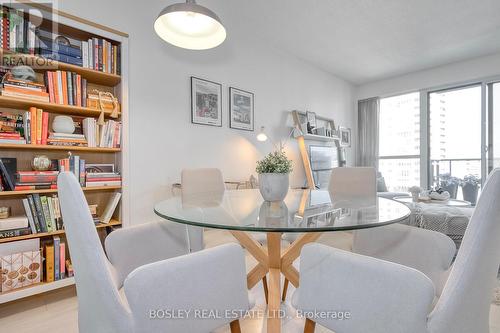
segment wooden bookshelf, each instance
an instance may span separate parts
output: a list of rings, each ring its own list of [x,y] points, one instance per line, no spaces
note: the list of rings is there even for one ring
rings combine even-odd
[[[101,112],[100,110],[86,107],[82,107],[70,105],[65,105],[46,102],[42,102],[34,100],[17,98],[13,97],[3,96],[0,95],[0,107],[22,109],[27,110],[31,107],[35,107],[43,109],[43,110],[51,113],[67,115],[73,116],[88,117],[98,117]],[[105,117],[109,117],[112,111],[104,111]]]
[[[97,147],[75,146],[60,146],[44,145],[22,144],[0,144],[0,150],[5,149],[9,149],[32,150],[45,150],[68,151],[80,151],[100,153],[116,153],[121,151],[121,148],[103,148]]]
[[[13,237],[3,238],[0,239],[0,244],[3,243],[13,242],[16,241],[36,238],[40,238],[51,237],[58,235],[62,235],[66,232],[63,230],[58,230],[53,232],[39,233],[20,236]],[[105,224],[100,224],[96,225],[97,230],[98,229],[115,226],[120,226],[121,222],[117,220],[111,220],[109,223]]]
[[[44,58],[36,55],[33,55],[14,53],[3,49],[3,55],[0,51],[0,56],[11,58],[14,60],[20,60],[29,63],[35,62],[38,66],[36,69],[37,71],[56,70],[70,71],[81,75],[86,78],[88,82],[113,87],[117,85],[121,82],[121,76],[96,70],[75,65]]]
[[[57,193],[57,189],[42,189],[40,190],[34,190],[12,191],[1,191],[0,194],[0,198],[5,197],[10,197],[23,196],[31,194],[46,194]],[[97,186],[95,187],[84,187],[81,189],[85,192],[100,191],[110,191],[119,190],[123,187],[119,186]]]
[[[98,204],[98,215],[101,215],[113,192],[122,191],[121,203],[109,223],[96,225],[96,230],[103,236],[114,227],[121,227],[128,225],[128,201],[127,182],[129,161],[127,153],[128,141],[128,35],[109,28],[82,20],[76,16],[26,1],[24,5],[30,8],[36,8],[54,21],[43,20],[41,28],[54,24],[57,25],[56,33],[66,35],[74,39],[87,41],[91,37],[102,38],[121,48],[121,75],[113,74],[45,58],[38,55],[21,54],[0,49],[0,55],[4,59],[19,60],[27,64],[36,63],[35,71],[40,83],[45,72],[58,70],[79,73],[89,84],[86,90],[96,89],[110,92],[119,99],[121,107],[117,120],[122,122],[121,148],[82,147],[22,144],[0,144],[0,157],[16,158],[18,170],[30,170],[33,157],[37,155],[45,155],[51,159],[59,159],[67,157],[68,152],[78,155],[88,163],[114,164],[121,173],[123,186],[82,187],[88,204]],[[92,117],[97,119],[102,112],[98,109],[30,100],[30,99],[5,96],[0,95],[0,108],[12,110],[21,115],[31,107],[35,107],[49,113],[49,125],[54,114],[66,115],[81,118]],[[0,294],[0,304],[16,300],[75,284],[73,277],[51,282],[45,282]],[[17,216],[25,214],[22,199],[31,194],[50,195],[58,193],[56,189],[42,189],[40,190],[12,191],[0,191],[0,206],[11,207],[12,215]],[[0,239],[0,245],[5,247],[14,242],[39,238],[42,245],[52,241],[53,236],[65,237],[65,229],[52,232],[40,233]],[[104,111],[105,118],[110,119],[111,111]],[[54,11],[47,15],[48,10]]]

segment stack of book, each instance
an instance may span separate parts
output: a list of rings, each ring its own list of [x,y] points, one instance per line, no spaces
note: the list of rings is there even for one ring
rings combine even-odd
[[[82,57],[81,42],[69,38],[69,37],[64,36],[70,41],[70,45],[66,45],[59,43],[54,42],[54,35],[47,31],[43,30],[38,30],[37,53],[45,58],[50,59],[79,66],[82,66]]]
[[[37,109],[36,107],[30,107],[28,111],[24,113],[24,125],[26,136],[26,143],[36,145],[45,145],[47,144],[49,121],[49,113],[45,112],[41,109]]]
[[[49,102],[49,95],[46,91],[46,88],[44,84],[39,83],[26,80],[15,79],[8,75],[4,80],[2,86],[2,95],[8,97],[14,97],[19,98],[28,99],[41,102]]]
[[[4,112],[0,112],[0,143],[17,144],[25,144],[26,142],[25,138],[23,137],[24,133],[24,121],[21,115]]]
[[[0,27],[0,43],[2,48],[6,50],[11,50],[15,52],[31,54],[35,54],[35,45],[37,39],[35,35],[36,28],[34,24],[24,17],[24,11],[14,9],[3,6],[0,9],[0,18],[1,22]]]
[[[53,132],[55,133],[50,133],[49,138],[48,136],[47,142],[49,145],[64,146],[87,146],[87,141],[84,135],[82,134],[73,134],[61,133],[57,133]]]
[[[119,148],[121,141],[121,122],[112,120],[108,120],[103,127],[100,132],[99,147],[106,148]]]
[[[83,133],[87,141],[88,147],[97,147],[100,136],[99,135],[99,126],[97,126],[97,120],[94,118],[85,118],[82,122],[82,127]]]
[[[120,74],[120,61],[121,63],[120,47],[112,44],[108,41],[104,39],[92,38],[82,42],[82,53],[83,67],[89,68],[107,73]]]
[[[63,224],[59,202],[57,195],[49,196],[41,196],[38,194],[29,194],[26,199],[23,199],[23,204],[31,229],[35,231],[34,233],[54,232],[54,231],[63,229]]]
[[[87,81],[81,77],[81,75],[73,72],[65,71],[61,71],[47,71],[44,76],[45,82],[48,89],[48,100],[49,102],[63,105],[86,106],[87,86]]]
[[[88,187],[112,186],[121,186],[121,174],[114,172],[86,172],[86,181],[85,186]]]
[[[80,158],[80,156],[76,155],[72,155],[68,158],[58,160],[58,168],[60,172],[68,171],[74,174],[77,179],[78,179],[81,186],[85,186],[86,171],[86,164],[85,160]]]
[[[66,276],[71,276],[66,273],[68,271],[66,267],[68,261],[66,258],[66,246],[65,242],[61,241],[60,236],[53,236],[53,240],[52,243],[47,244],[44,246],[45,270],[45,282],[51,282],[66,278]]]
[[[29,224],[27,217],[23,216],[17,217],[11,217],[3,219],[0,219],[0,239],[4,238],[13,237],[31,234],[32,230]]]
[[[35,190],[48,189],[57,189],[57,181],[58,171],[18,171],[16,174],[16,181],[14,190],[17,191]]]

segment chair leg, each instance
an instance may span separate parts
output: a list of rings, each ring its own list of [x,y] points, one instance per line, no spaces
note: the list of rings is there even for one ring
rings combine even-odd
[[[268,304],[268,289],[267,278],[265,275],[262,279],[263,287],[265,296],[266,304]]]
[[[230,322],[230,329],[231,333],[241,333],[241,330],[239,320],[235,320],[235,321]]]
[[[313,321],[309,319],[306,319],[304,329],[304,333],[314,333],[315,329],[315,327],[316,323]]]
[[[289,283],[288,279],[285,278],[284,283],[282,297],[282,301],[284,302],[286,298],[287,294],[287,291]]]

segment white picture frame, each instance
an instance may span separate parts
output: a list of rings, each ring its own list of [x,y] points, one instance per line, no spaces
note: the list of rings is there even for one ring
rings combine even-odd
[[[238,88],[230,87],[229,90],[229,106],[230,110],[229,115],[229,122],[230,128],[250,131],[254,131],[254,94],[250,92],[239,89]]]
[[[351,147],[351,129],[349,128],[343,127],[339,127],[339,136],[340,146],[343,147]]]
[[[222,84],[191,76],[191,123],[211,126],[222,127]]]

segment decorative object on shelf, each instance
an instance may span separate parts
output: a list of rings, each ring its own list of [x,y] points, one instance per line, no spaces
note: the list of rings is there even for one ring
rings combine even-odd
[[[87,102],[87,106],[90,108],[99,109],[101,112],[97,122],[98,125],[105,125],[104,116],[104,111],[111,111],[110,118],[117,118],[120,110],[120,105],[117,98],[110,92],[101,91],[96,89],[94,89],[88,93]]]
[[[443,190],[449,192],[451,198],[456,199],[457,195],[458,187],[460,183],[460,179],[456,177],[453,177],[449,174],[444,174],[440,176],[440,180],[439,185]]]
[[[481,179],[472,174],[470,175],[466,175],[460,184],[462,188],[463,198],[464,200],[469,202],[473,205],[475,205],[476,204],[478,195],[479,187],[481,183]]]
[[[222,85],[214,82],[194,77],[191,77],[191,109],[192,123],[199,124],[222,127],[222,106],[221,102],[222,92]]]
[[[45,155],[37,155],[33,157],[31,164],[32,169],[35,171],[46,171],[51,169],[52,163],[51,159]]]
[[[5,292],[19,288],[24,287],[40,282],[41,264],[41,260],[40,251],[28,251],[26,252],[16,253],[2,256],[0,257],[1,275],[2,282],[0,291]]]
[[[168,6],[161,11],[154,23],[154,28],[157,35],[165,41],[175,46],[182,48],[196,50],[203,50],[216,47],[222,43],[226,37],[226,31],[220,19],[214,12],[207,8],[200,5],[196,4],[195,0],[187,0],[186,3],[177,3]]]
[[[0,207],[0,219],[5,219],[10,217],[11,209],[10,207]]]
[[[340,145],[343,147],[351,147],[351,129],[349,128],[343,127],[339,127]]]
[[[314,131],[317,126],[316,118],[316,114],[314,112],[306,111],[307,127],[307,133],[311,134],[315,134],[315,131]]]
[[[259,190],[265,201],[283,201],[288,192],[289,186],[289,173],[293,170],[292,161],[288,159],[283,149],[281,149],[270,153],[262,160],[257,162],[256,172],[258,173],[259,185]]]
[[[54,118],[54,119],[52,123],[52,130],[57,133],[73,134],[75,130],[75,125],[73,120],[72,117],[63,115],[59,115]]]
[[[10,71],[12,78],[19,80],[28,81],[32,82],[36,81],[36,74],[32,68],[28,66],[24,65],[19,65],[21,66],[14,66]]]
[[[268,139],[268,137],[265,132],[265,127],[263,126],[261,126],[260,130],[256,137],[258,141],[263,142],[267,141]]]
[[[254,130],[254,94],[250,92],[244,91],[236,88],[230,87],[229,90],[230,100],[229,104],[230,108],[230,128],[252,131]]]
[[[418,186],[413,186],[408,189],[412,197],[413,202],[418,202],[420,194],[422,191],[422,189]]]

